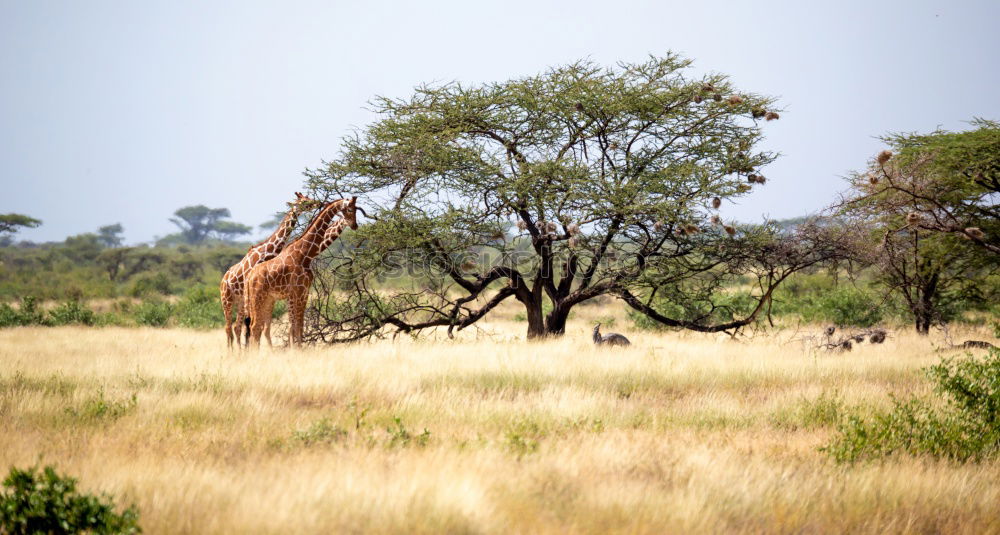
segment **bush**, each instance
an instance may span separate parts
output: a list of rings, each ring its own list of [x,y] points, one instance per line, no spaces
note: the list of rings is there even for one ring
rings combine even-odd
[[[23,471],[13,466],[2,485],[8,490],[0,495],[0,532],[12,535],[42,533],[58,534],[71,533],[121,534],[140,533],[141,529],[138,525],[138,512],[134,506],[130,506],[120,513],[115,512],[113,498],[105,493],[99,496],[77,493],[75,479],[58,475],[52,466],[46,466],[41,472],[35,466]]]
[[[72,324],[93,325],[95,322],[95,313],[84,305],[78,300],[70,300],[50,311],[47,323],[51,325],[67,325]]]
[[[128,292],[131,297],[144,297],[154,295],[167,295],[171,293],[171,285],[169,280],[165,274],[161,273],[157,273],[154,275],[141,277],[135,280]]]
[[[803,315],[804,321],[815,322],[832,323],[841,327],[852,326],[865,328],[873,326],[882,320],[883,314],[875,297],[865,291],[849,286],[844,286],[817,296],[813,308]]]
[[[0,327],[22,326],[43,324],[45,320],[44,312],[38,309],[37,300],[32,296],[26,296],[21,299],[21,303],[19,308],[15,309],[7,304],[0,304]]]
[[[218,289],[206,286],[191,287],[177,306],[175,312],[180,326],[194,328],[212,328],[222,326],[224,322]]]
[[[868,289],[847,285],[835,286],[832,280],[821,278],[817,275],[804,275],[790,280],[777,289],[772,311],[776,316],[797,315],[805,322],[812,323],[834,324],[843,327],[853,326],[862,328],[874,326],[885,318],[886,309],[892,309],[894,304],[885,302]]]
[[[936,384],[935,391],[945,397],[945,404],[935,404],[923,399],[895,400],[893,410],[874,414],[870,419],[853,415],[838,428],[838,435],[824,450],[840,462],[849,462],[901,453],[946,458],[959,461],[978,460],[996,456],[1000,448],[1000,350],[995,349],[984,359],[970,357],[945,359],[940,363],[925,370],[928,375]]]
[[[137,324],[141,326],[162,327],[166,326],[170,319],[173,309],[169,303],[161,301],[145,301],[133,308],[133,316]]]

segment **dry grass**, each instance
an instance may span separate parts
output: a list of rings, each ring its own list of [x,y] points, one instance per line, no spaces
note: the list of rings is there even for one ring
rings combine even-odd
[[[782,336],[741,341],[693,334],[640,334],[618,327],[634,340],[631,350],[598,351],[587,341],[594,310],[574,320],[569,337],[532,345],[518,340],[524,325],[502,320],[455,342],[398,340],[367,345],[227,355],[222,332],[146,329],[22,328],[0,331],[0,466],[54,463],[89,489],[100,489],[137,504],[147,533],[319,533],[342,532],[409,533],[470,532],[504,533],[827,532],[1000,532],[1000,463],[957,465],[925,459],[901,458],[854,466],[837,466],[816,449],[827,440],[842,412],[888,405],[891,396],[928,390],[918,369],[938,360],[928,341],[903,333],[882,346],[863,346],[848,354],[811,354]]]

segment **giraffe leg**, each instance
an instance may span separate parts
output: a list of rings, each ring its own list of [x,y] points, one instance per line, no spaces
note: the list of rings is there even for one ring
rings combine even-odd
[[[233,347],[233,336],[232,327],[233,329],[232,313],[233,303],[225,285],[224,282],[221,291],[221,301],[225,322],[225,330],[227,338],[227,346],[230,351]]]
[[[233,335],[236,341],[236,345],[242,349],[241,339],[242,337],[242,332],[244,325],[244,317],[247,315],[242,304],[242,299],[238,299],[236,304],[233,325]]]
[[[273,311],[276,300],[271,300],[266,308],[264,322],[265,320],[264,334],[269,344],[269,348],[273,348],[273,345],[271,335],[271,326],[273,319]]]
[[[265,298],[257,292],[255,286],[248,281],[244,296],[245,300],[245,307],[250,321],[247,345],[248,349],[252,347],[259,350],[261,332],[264,328],[261,320],[261,311],[263,307],[263,302]]]
[[[270,348],[273,348],[270,332],[271,320],[276,299],[271,296],[264,301],[260,312],[262,329],[265,334]],[[260,333],[257,336],[258,344],[260,341]]]
[[[289,299],[290,340],[292,347],[297,347],[301,345],[303,336],[303,331],[304,315],[306,304],[306,295],[296,295]]]

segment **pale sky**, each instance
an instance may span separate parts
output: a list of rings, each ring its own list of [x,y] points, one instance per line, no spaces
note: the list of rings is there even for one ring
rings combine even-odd
[[[303,186],[302,171],[338,154],[340,138],[374,119],[364,106],[375,95],[406,97],[417,84],[436,81],[488,82],[534,74],[585,57],[606,65],[637,61],[672,50],[695,60],[696,71],[729,74],[739,89],[780,97],[782,120],[766,124],[766,147],[784,155],[764,171],[770,182],[750,197],[724,207],[723,216],[746,221],[799,216],[823,208],[845,187],[841,177],[861,167],[881,146],[875,137],[887,132],[962,129],[971,117],[1000,118],[1000,1],[898,1],[777,2],[635,1],[376,2],[240,1],[0,1],[0,213],[19,212],[44,220],[43,227],[20,232],[19,239],[48,242],[120,221],[131,244],[176,231],[168,219],[178,207],[195,204],[230,208],[236,221],[256,226],[278,210]]]

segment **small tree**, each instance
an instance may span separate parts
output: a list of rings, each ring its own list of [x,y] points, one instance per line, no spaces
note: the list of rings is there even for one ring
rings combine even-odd
[[[11,234],[15,233],[22,228],[35,228],[42,224],[42,221],[22,214],[12,213],[7,214],[0,214],[0,240],[6,243],[11,242]]]
[[[181,231],[181,236],[183,243],[195,245],[201,244],[213,234],[221,240],[230,240],[239,235],[248,234],[253,228],[242,224],[223,220],[232,217],[228,208],[209,208],[203,205],[182,207],[175,212],[175,217],[170,219]],[[169,236],[163,239],[172,242]]]
[[[877,155],[865,171],[849,177],[851,189],[835,208],[856,227],[869,230],[868,239],[858,250],[858,257],[877,268],[879,282],[889,291],[898,294],[906,304],[918,333],[926,334],[933,323],[949,320],[951,304],[960,301],[986,301],[991,290],[981,284],[985,275],[995,270],[1000,258],[997,239],[1000,234],[1000,208],[997,204],[1000,187],[1000,130],[994,122],[976,121],[977,129],[957,134],[941,131],[927,135],[895,134],[883,138],[892,148]]]
[[[98,229],[98,238],[100,242],[104,247],[111,248],[121,247],[123,240],[122,234],[124,229],[120,223],[116,223],[117,224],[103,226]]]
[[[252,227],[243,224],[230,221],[219,221],[214,225],[213,232],[221,241],[231,241],[235,240],[237,236],[249,234],[252,230]]]
[[[759,170],[776,156],[757,149],[763,120],[777,119],[773,98],[736,90],[723,75],[689,78],[689,61],[672,55],[606,69],[586,61],[556,68],[536,76],[472,87],[456,83],[419,87],[410,99],[377,98],[372,105],[381,118],[345,142],[342,154],[324,168],[308,173],[310,184],[322,196],[359,195],[374,222],[347,236],[359,246],[344,249],[334,261],[337,278],[350,294],[319,281],[321,297],[312,312],[314,339],[351,340],[379,333],[386,324],[406,333],[440,325],[459,330],[477,321],[510,297],[524,305],[528,338],[563,334],[571,308],[602,295],[618,296],[635,309],[667,325],[706,331],[737,329],[752,322],[767,305],[773,288],[790,272],[815,262],[825,248],[798,247],[771,228],[723,225],[716,212],[725,199],[738,198],[765,181]],[[750,313],[727,322],[713,323],[718,289],[738,275],[756,275],[759,283]],[[374,290],[378,281],[406,272],[417,273],[422,287],[390,294]],[[650,303],[657,292],[676,294],[690,313],[678,319],[657,311]]]

